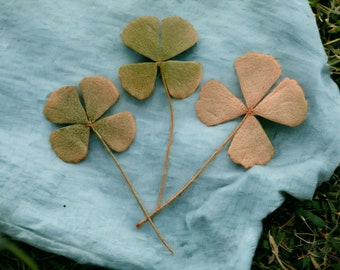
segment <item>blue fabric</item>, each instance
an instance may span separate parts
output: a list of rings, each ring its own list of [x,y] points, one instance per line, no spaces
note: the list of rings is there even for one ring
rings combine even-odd
[[[144,0],[106,1],[1,1],[0,23],[0,231],[45,250],[64,255],[83,263],[91,263],[118,269],[249,269],[262,227],[261,220],[281,205],[286,192],[299,199],[310,199],[318,184],[330,178],[340,159],[339,133],[340,111],[339,90],[330,77],[315,21],[307,0],[273,1],[250,0],[186,1],[176,0],[158,1]],[[162,84],[158,78],[154,94],[145,101],[138,101],[121,90],[118,75],[120,65],[142,61],[142,57],[124,46],[120,38],[120,33],[129,21],[141,15],[154,15],[161,19],[173,15],[181,16],[193,24],[199,36],[198,44],[178,59],[201,62],[204,70],[202,84],[213,78],[222,82],[237,95],[241,96],[238,82],[233,65],[236,58],[248,52],[269,53],[281,63],[283,76],[296,79],[304,90],[309,106],[306,122],[294,129],[265,121],[264,127],[277,151],[272,160],[266,166],[256,166],[248,170],[232,163],[225,151],[221,152],[192,187],[179,199],[153,219],[176,254],[172,256],[158,240],[148,224],[137,230],[134,225],[143,215],[112,161],[96,138],[91,137],[89,156],[80,164],[68,164],[60,160],[51,149],[48,139],[50,132],[58,127],[45,120],[42,112],[44,104],[51,91],[66,85],[76,85],[83,77],[97,75],[109,78],[120,88],[121,96],[118,103],[109,110],[108,114],[128,110],[136,116],[137,135],[133,144],[127,151],[116,155],[149,211],[155,208],[160,183],[169,129],[169,111]],[[197,119],[194,108],[199,93],[200,88],[190,97],[183,100],[173,100],[175,112],[175,133],[165,194],[165,199],[169,198],[190,178],[240,121],[240,119],[214,127],[207,127]]]

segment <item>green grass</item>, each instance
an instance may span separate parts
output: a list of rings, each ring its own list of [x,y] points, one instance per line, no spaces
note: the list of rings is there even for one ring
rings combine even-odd
[[[253,260],[252,269],[257,270],[295,269],[300,270],[340,270],[340,258],[339,254],[340,246],[340,167],[338,167],[329,181],[325,182],[316,190],[313,200],[309,201],[301,201],[288,196],[283,205],[270,215],[263,222],[264,229]],[[104,268],[87,265],[80,265],[69,259],[40,250],[26,244],[0,237],[0,270],[81,270],[100,270]],[[328,56],[331,76],[340,87],[340,0],[309,0],[310,4],[314,12],[325,51]]]
[[[340,86],[340,0],[309,0],[311,6],[315,15],[319,30],[320,36],[324,46],[326,53],[328,57],[328,62],[330,69],[331,75],[336,83]]]
[[[68,270],[103,270],[106,268],[103,268],[91,265],[81,265],[74,261],[67,258],[40,250],[24,243],[11,240],[5,237],[0,238],[0,270]]]
[[[268,269],[307,269],[305,270],[319,269],[340,270],[340,258],[339,254],[340,246],[340,168],[339,166],[330,180],[322,184],[316,191],[312,200],[308,201],[300,201],[292,197],[287,197],[283,205],[264,220],[264,230],[253,260],[253,269],[259,269],[263,270]]]

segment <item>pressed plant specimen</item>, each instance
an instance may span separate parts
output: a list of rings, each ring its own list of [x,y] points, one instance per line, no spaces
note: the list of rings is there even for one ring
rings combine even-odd
[[[157,235],[164,245],[173,253],[172,249],[166,242],[153,222],[132,184],[115,156],[111,150],[118,152],[125,151],[132,143],[134,139],[136,131],[135,119],[131,112],[125,111],[99,119],[119,98],[119,91],[113,83],[104,77],[95,76],[83,78],[80,82],[79,86],[85,105],[84,109],[76,86],[68,86],[62,87],[52,92],[47,101],[44,108],[44,113],[47,119],[53,123],[58,124],[69,125],[53,131],[50,136],[50,142],[52,147],[55,152],[63,161],[76,163],[87,157],[90,132],[92,131],[96,134],[106,150],[117,166],[122,176],[150,224]]]
[[[128,23],[121,35],[121,37],[125,45],[151,60],[150,62],[128,64],[121,67],[119,71],[119,77],[123,88],[130,94],[136,98],[142,100],[148,98],[152,93],[154,89],[158,71],[160,72],[170,110],[170,129],[160,190],[157,205],[157,209],[162,203],[162,199],[166,181],[169,162],[169,158],[174,134],[174,112],[171,97],[179,99],[183,99],[191,95],[197,88],[200,82],[202,74],[202,68],[200,63],[196,62],[169,60],[180,54],[196,44],[197,40],[197,35],[195,30],[191,24],[178,16],[169,17],[159,21],[157,17],[149,16],[143,16],[135,19]]]
[[[196,104],[196,112],[199,119],[208,126],[218,125],[229,121],[244,115],[243,119],[234,130],[213,153],[197,172],[194,175],[178,192],[160,207],[153,212],[151,216],[156,214],[179,197],[200,175],[210,163],[223,149],[227,143],[231,141],[228,151],[230,158],[236,163],[241,164],[244,168],[249,168],[257,164],[262,165],[270,161],[274,153],[274,148],[256,116],[259,116],[286,126],[294,127],[300,124],[305,120],[307,113],[307,102],[302,89],[298,84],[296,80],[285,78],[268,94],[267,93],[278,79],[281,75],[281,69],[279,63],[270,55],[255,53],[247,53],[235,61],[235,67],[239,80],[242,93],[246,104],[245,104],[238,98],[226,87],[222,83],[215,80],[208,81],[202,88],[200,94],[200,98]],[[145,218],[136,225],[141,226],[146,220]]]

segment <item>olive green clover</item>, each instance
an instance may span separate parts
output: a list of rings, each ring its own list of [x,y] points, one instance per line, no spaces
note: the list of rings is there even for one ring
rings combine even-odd
[[[119,70],[119,77],[123,88],[130,94],[138,99],[142,100],[148,98],[154,90],[157,73],[159,67],[163,82],[167,92],[174,98],[185,98],[191,95],[199,85],[202,73],[201,63],[193,62],[169,60],[195,45],[198,39],[195,30],[191,24],[178,16],[167,17],[160,22],[157,17],[149,16],[142,16],[131,21],[122,32],[121,37],[125,45],[153,61],[149,62],[123,65]]]
[[[53,131],[50,136],[50,141],[52,148],[55,152],[63,161],[76,163],[87,157],[90,132],[91,130],[96,134],[110,156],[117,166],[122,176],[153,229],[161,241],[168,249],[172,253],[174,252],[166,242],[149,216],[148,212],[142,202],[132,184],[117,159],[112,153],[111,149],[117,152],[125,151],[133,142],[136,132],[136,126],[134,117],[132,113],[127,111],[121,112],[99,119],[119,98],[119,91],[112,82],[105,78],[97,76],[86,77],[81,80],[79,86],[85,105],[85,110],[82,104],[77,87],[73,86],[68,86],[62,87],[52,92],[47,101],[44,108],[44,113],[47,119],[53,123],[58,124],[69,124],[69,125]]]
[[[96,76],[83,78],[79,85],[85,105],[84,109],[78,93],[77,87],[73,86],[68,86],[62,87],[52,92],[47,101],[44,108],[44,113],[47,119],[53,123],[58,124],[70,124],[70,125],[53,131],[50,136],[51,145],[56,154],[64,161],[77,163],[87,156],[90,133],[91,129],[102,138],[111,149],[117,152],[121,152],[126,150],[130,146],[134,139],[136,131],[136,126],[134,118],[131,112],[122,112],[97,120],[119,99],[119,92],[113,83],[103,77]]]
[[[196,62],[169,60],[180,54],[196,44],[198,38],[194,27],[187,21],[177,16],[167,17],[160,22],[157,17],[149,16],[142,16],[131,21],[123,30],[121,37],[125,45],[151,60],[151,62],[147,62],[123,65],[119,70],[119,77],[123,88],[131,95],[140,100],[148,98],[153,92],[157,75],[159,68],[170,110],[170,130],[159,196],[157,206],[161,205],[163,193],[167,176],[170,152],[174,134],[174,113],[171,98],[183,99],[191,95],[197,88],[200,82],[202,74],[202,68],[200,63]]]

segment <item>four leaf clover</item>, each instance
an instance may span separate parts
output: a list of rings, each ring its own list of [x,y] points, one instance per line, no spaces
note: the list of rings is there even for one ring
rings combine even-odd
[[[281,75],[281,71],[279,63],[271,56],[257,53],[248,53],[242,57],[240,57],[235,61],[235,66],[246,105],[221,83],[215,80],[208,81],[202,88],[200,94],[200,98],[196,104],[196,112],[199,119],[208,126],[217,125],[234,119],[242,115],[246,115],[235,129],[212,154],[192,177],[186,183],[181,189],[159,207],[150,214],[150,218],[154,216],[182,195],[194,182],[223,149],[228,142],[232,140],[228,152],[233,161],[240,164],[246,168],[250,168],[256,164],[264,164],[268,162],[274,153],[274,148],[258,120],[254,117],[257,115],[278,123],[289,126],[297,126],[303,122],[307,113],[307,103],[302,89],[295,80],[284,78],[266,97],[265,95],[271,88]],[[144,217],[136,226],[139,227],[147,221]]]
[[[81,80],[79,87],[83,97],[86,109],[83,108],[78,91],[76,86],[66,86],[53,91],[45,104],[44,113],[47,119],[53,123],[58,124],[72,124],[61,128],[52,132],[50,136],[50,141],[53,149],[63,161],[76,163],[85,158],[88,152],[88,147],[90,132],[91,129],[97,132],[112,150],[119,152],[125,151],[130,146],[134,139],[136,131],[135,120],[131,112],[122,112],[97,120],[119,99],[119,92],[113,83],[105,78],[97,76],[87,77]]]
[[[201,63],[195,62],[180,61],[168,60],[191,48],[197,41],[197,35],[192,25],[180,17],[174,16],[166,18],[159,22],[158,17],[148,16],[142,16],[131,21],[122,32],[121,37],[125,45],[153,61],[142,63],[124,65],[119,70],[119,77],[123,88],[130,94],[138,99],[142,100],[148,98],[154,90],[158,67],[159,67],[165,87],[171,96],[175,98],[185,98],[191,95],[199,85],[202,73]]]
[[[232,120],[242,115],[246,115],[238,129],[233,136],[228,152],[229,156],[235,163],[239,163],[246,168],[250,168],[256,164],[265,164],[270,160],[274,153],[274,148],[258,120],[256,119],[256,115],[287,126],[297,126],[303,122],[307,113],[307,103],[302,89],[295,80],[285,78],[266,96],[266,94],[281,75],[281,71],[279,63],[272,57],[268,55],[255,53],[248,53],[244,56],[239,58],[235,61],[235,67],[239,80],[246,106],[221,83],[215,80],[211,80],[204,85],[200,93],[200,99],[196,104],[196,109],[197,115],[202,122],[209,126],[216,125]]]
[[[196,44],[197,40],[197,35],[193,26],[188,22],[177,16],[167,17],[160,22],[157,17],[149,16],[143,16],[133,20],[126,26],[121,35],[124,44],[144,56],[152,60],[152,62],[148,62],[124,65],[119,70],[119,77],[123,88],[130,94],[136,98],[142,100],[148,98],[154,90],[158,69],[159,68],[170,110],[170,129],[162,180],[157,205],[158,208],[160,206],[167,176],[170,152],[174,134],[174,114],[171,97],[182,99],[191,95],[196,89],[200,82],[202,74],[202,69],[201,64],[197,62],[179,61],[169,60]]]
[[[44,109],[44,113],[47,119],[53,123],[58,124],[72,124],[54,131],[50,134],[50,141],[53,149],[56,153],[63,161],[76,163],[85,158],[88,151],[88,147],[90,131],[92,129],[104,146],[110,156],[117,166],[122,176],[151,226],[160,240],[171,253],[173,253],[172,248],[168,245],[151,219],[145,207],[116,157],[112,154],[111,149],[117,152],[121,152],[125,150],[130,146],[134,139],[136,131],[135,119],[132,113],[125,111],[97,120],[118,100],[119,92],[113,83],[105,78],[97,76],[92,77],[86,77],[80,81],[79,87],[85,104],[85,110],[83,107],[76,86],[66,86],[56,90],[51,94],[46,103]]]

